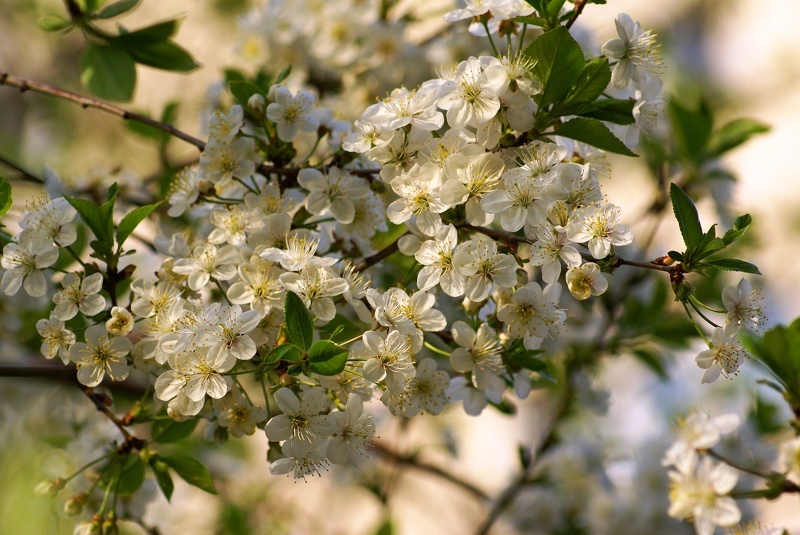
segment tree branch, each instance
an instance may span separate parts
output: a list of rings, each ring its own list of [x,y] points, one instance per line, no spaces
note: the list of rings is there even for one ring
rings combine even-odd
[[[406,466],[429,473],[456,485],[476,497],[482,500],[488,500],[489,496],[483,491],[472,484],[437,466],[418,461],[414,455],[404,455],[389,449],[382,444],[375,441],[373,445],[374,450],[380,454],[385,459],[399,465]]]
[[[389,245],[377,253],[366,258],[353,268],[357,271],[362,271],[372,266],[398,251],[398,241],[409,233],[405,233]]]
[[[574,13],[567,23],[566,26],[567,30],[571,28],[583,11],[587,2],[586,0],[574,0]]]
[[[13,170],[17,172],[23,180],[30,182],[39,184],[43,184],[45,182],[41,177],[37,176],[18,165],[14,162],[5,156],[0,154],[0,163]]]
[[[6,72],[0,71],[0,84],[16,88],[22,93],[30,91],[66,100],[77,104],[84,108],[94,108],[124,119],[139,122],[150,126],[193,145],[201,151],[205,148],[205,143],[201,140],[190,135],[168,124],[152,119],[148,117],[93,98],[86,97],[52,86],[16,77]]]

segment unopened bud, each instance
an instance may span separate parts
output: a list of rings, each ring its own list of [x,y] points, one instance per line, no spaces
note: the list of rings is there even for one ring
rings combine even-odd
[[[87,494],[83,493],[71,497],[65,502],[64,509],[66,515],[71,517],[79,515],[83,510],[84,507],[87,502],[88,498]]]
[[[35,494],[40,497],[45,498],[54,498],[58,493],[58,492],[64,488],[65,484],[64,480],[60,478],[52,481],[41,481],[35,488]]]
[[[260,94],[256,93],[249,98],[247,103],[248,107],[255,111],[263,113],[265,109],[266,102],[264,97]]]

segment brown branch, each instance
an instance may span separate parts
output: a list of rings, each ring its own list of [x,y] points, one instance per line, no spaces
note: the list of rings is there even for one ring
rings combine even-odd
[[[479,226],[474,226],[466,223],[459,226],[459,228],[483,234],[501,241],[507,244],[526,243],[533,243],[532,239],[506,232]]]
[[[566,26],[567,30],[571,28],[583,11],[588,0],[574,0],[574,13],[567,23]]]
[[[14,76],[6,72],[0,71],[0,85],[5,85],[16,88],[22,93],[30,91],[66,100],[77,104],[84,108],[94,108],[126,120],[136,121],[150,126],[193,145],[201,151],[205,148],[205,143],[201,140],[190,135],[166,123],[155,120],[148,117],[99,100],[87,97],[49,85],[31,81]]]
[[[37,176],[23,168],[8,158],[0,154],[0,163],[13,170],[17,172],[23,180],[43,185],[44,181],[41,177]]]
[[[354,266],[355,271],[362,271],[372,266],[398,251],[398,241],[409,233],[405,233],[389,245],[377,253],[366,258]]]
[[[382,444],[377,442],[373,442],[373,448],[385,459],[398,465],[405,466],[434,475],[456,485],[481,500],[488,500],[489,496],[483,491],[474,485],[439,467],[419,461],[414,455],[404,455],[389,449]]]

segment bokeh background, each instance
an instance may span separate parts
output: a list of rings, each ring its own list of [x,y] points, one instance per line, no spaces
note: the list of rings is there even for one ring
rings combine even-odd
[[[622,10],[659,34],[666,65],[665,93],[672,98],[690,99],[704,93],[714,110],[719,124],[738,117],[752,117],[770,125],[771,131],[731,153],[723,163],[739,179],[727,192],[731,214],[754,214],[750,256],[764,274],[752,282],[763,289],[771,324],[787,323],[799,314],[800,191],[795,160],[800,131],[799,3],[786,0],[674,0],[670,2],[610,0],[607,5],[588,5],[573,31],[586,48],[597,51],[602,43],[615,35],[613,17]],[[164,533],[288,533],[375,534],[390,513],[396,534],[471,533],[485,516],[484,506],[462,490],[419,471],[390,469],[394,488],[388,509],[368,487],[350,484],[352,475],[336,470],[304,483],[269,475],[264,455],[266,440],[263,434],[226,446],[223,454],[199,435],[192,445],[219,478],[220,497],[178,483],[170,505],[153,485],[145,517]],[[644,477],[633,465],[649,458],[652,466],[670,442],[669,420],[698,404],[714,413],[735,412],[744,416],[753,400],[754,381],[763,374],[750,362],[737,379],[703,386],[693,357],[697,350],[673,354],[669,364],[670,382],[661,381],[637,361],[625,357],[607,361],[593,384],[609,393],[607,412],[574,423],[573,435],[577,450],[601,443],[611,460],[606,465],[613,489],[627,489],[634,505]],[[59,511],[61,504],[34,497],[32,489],[43,477],[63,474],[73,461],[70,452],[101,445],[115,433],[74,388],[45,380],[0,378],[0,533],[71,533],[71,524]],[[154,172],[157,158],[155,146],[131,134],[118,119],[68,103],[0,86],[0,154],[38,175],[46,165],[63,177],[77,182],[121,168],[120,176],[135,188],[136,179]],[[156,115],[168,101],[181,100],[176,126],[201,138],[210,95],[218,93],[221,69],[233,66],[252,73],[241,17],[260,4],[257,0],[148,0],[124,22],[132,28],[177,15],[186,17],[176,39],[203,65],[187,76],[140,68],[136,99],[126,107]],[[383,417],[378,434],[400,452],[423,448],[425,460],[450,470],[495,496],[518,472],[517,445],[534,442],[552,411],[547,399],[534,393],[513,418],[488,410],[479,418],[466,417],[455,404],[444,419],[424,417],[407,426]],[[45,34],[35,26],[39,16],[64,9],[56,0],[0,0],[0,70],[79,92],[78,60],[83,42],[78,35]],[[635,216],[651,201],[651,186],[641,162],[614,157],[612,177],[602,185],[609,199],[623,208],[636,232]],[[422,20],[410,30],[413,39],[423,40],[443,27],[440,16],[452,8],[452,1],[408,1],[402,7]],[[752,514],[763,522],[800,534],[800,511],[795,497],[768,504],[760,502]],[[525,512],[555,506],[547,496],[528,495],[491,533],[542,533],[526,520]],[[677,246],[677,224],[663,224],[651,252],[654,257]],[[0,341],[0,362],[26,362],[6,335]],[[7,302],[0,321],[6,334],[17,322],[16,315],[25,306]],[[196,157],[193,147],[172,142],[169,156],[175,163]],[[589,456],[565,454],[559,461],[573,466],[577,481]],[[15,182],[14,203],[20,207],[36,188]],[[720,220],[711,202],[699,206],[704,223]],[[691,528],[674,522],[664,533],[689,533]],[[452,39],[456,45],[470,40],[463,26]],[[664,485],[663,473],[653,475],[653,485]],[[383,94],[360,94],[365,104]],[[664,487],[655,506],[666,507]]]

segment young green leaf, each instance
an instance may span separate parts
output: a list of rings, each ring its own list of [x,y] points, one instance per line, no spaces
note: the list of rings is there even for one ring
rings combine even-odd
[[[744,215],[737,217],[732,228],[723,235],[722,239],[726,246],[731,244],[740,238],[747,230],[752,221],[752,217],[748,214],[744,214]]]
[[[99,97],[114,101],[128,101],[132,98],[136,82],[136,73],[134,60],[128,52],[116,47],[91,43],[85,48],[80,61],[81,73],[81,82],[88,90]]]
[[[678,222],[681,233],[687,248],[691,249],[699,245],[702,240],[704,234],[700,222],[697,210],[691,198],[676,184],[672,183],[670,186],[670,196],[672,203],[674,213]]]
[[[179,454],[171,456],[160,456],[159,458],[170,467],[183,479],[188,483],[212,494],[217,494],[210,472],[200,461],[188,455]]]
[[[73,25],[70,20],[66,20],[59,16],[54,14],[41,16],[37,21],[39,28],[46,32],[58,32],[72,27]]]
[[[121,0],[119,1],[108,5],[95,15],[97,19],[108,19],[116,17],[132,10],[140,3],[140,0]]]
[[[659,377],[659,379],[664,381],[669,380],[669,375],[662,362],[663,358],[658,352],[650,349],[640,348],[632,350],[632,353],[645,365]]]
[[[349,354],[348,350],[328,340],[320,340],[313,344],[308,350],[310,367],[312,371],[321,375],[336,375],[344,370]]]
[[[551,0],[547,3],[547,7],[546,9],[548,14],[552,17],[557,17],[566,0]]]
[[[135,229],[143,220],[151,215],[160,205],[164,201],[160,201],[154,204],[142,206],[135,209],[123,217],[118,227],[116,237],[117,244],[121,247],[122,245]]]
[[[12,205],[12,189],[11,185],[8,180],[4,177],[0,177],[0,217],[6,214],[10,209]]]
[[[301,298],[292,292],[286,292],[284,308],[284,316],[287,332],[292,343],[303,350],[307,350],[311,347],[313,338],[313,321],[311,315],[305,306]]]
[[[85,199],[64,196],[67,201],[78,213],[86,224],[92,231],[100,242],[107,242],[109,238],[107,231],[107,226],[102,216],[99,206]]]
[[[611,71],[606,57],[600,57],[594,58],[585,63],[584,68],[566,100],[566,102],[571,104],[580,103],[587,103],[595,101],[603,92],[609,84],[611,77]]]
[[[174,490],[174,484],[168,470],[168,465],[162,461],[158,455],[155,455],[149,459],[149,464],[159,486],[168,502],[170,501]]]
[[[196,417],[191,419],[180,422],[169,419],[157,420],[153,421],[151,428],[151,434],[153,442],[162,443],[174,443],[189,437],[195,431],[200,419]]]
[[[303,353],[296,345],[289,343],[285,343],[277,346],[269,352],[265,360],[268,363],[276,362],[282,360],[292,362],[299,362],[303,357]]]
[[[115,38],[115,41],[122,44],[127,47],[144,46],[155,43],[166,41],[176,33],[181,21],[178,19],[171,20],[155,24],[132,32],[122,31],[119,36]]]
[[[265,95],[265,90],[257,85],[246,81],[233,81],[229,83],[229,90],[239,104],[246,107],[249,100],[254,94]]]
[[[127,50],[136,62],[161,70],[183,72],[189,72],[200,66],[189,53],[183,48],[171,41],[161,41],[152,43],[133,46],[127,46]]]
[[[768,132],[770,130],[769,126],[754,120],[745,118],[732,121],[723,126],[712,134],[709,145],[708,151],[711,156],[719,156],[737,147],[747,141],[752,136]]]
[[[525,50],[526,55],[538,61],[531,72],[538,77],[542,84],[542,92],[534,97],[541,108],[553,103],[563,98],[578,79],[583,71],[584,65],[583,53],[579,45],[564,26],[560,26],[543,34],[531,43]]]
[[[580,141],[607,151],[634,157],[638,156],[628,149],[623,142],[612,133],[607,126],[598,120],[584,117],[577,117],[561,125],[556,131],[556,135]]]
[[[512,20],[515,22],[541,27],[545,27],[548,23],[544,19],[537,17],[529,16],[524,17],[516,17]]]
[[[129,496],[133,494],[140,488],[144,481],[145,473],[145,465],[139,455],[130,455],[120,474],[120,478],[116,488],[116,494],[123,496]]]
[[[728,271],[743,272],[752,274],[761,275],[759,269],[754,264],[738,259],[722,258],[724,259],[708,260],[701,263],[700,266],[705,266],[712,267]]]
[[[291,63],[290,65],[288,65],[283,69],[281,71],[278,75],[274,82],[274,84],[278,84],[282,83],[291,73],[292,69]]]
[[[691,161],[698,161],[706,148],[712,131],[713,117],[710,109],[705,101],[701,101],[698,111],[693,111],[681,105],[674,99],[670,99],[668,106],[670,121],[673,127],[673,132],[678,145],[679,153]]]

